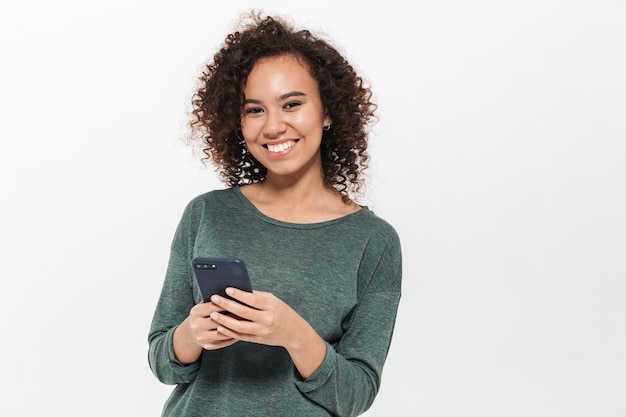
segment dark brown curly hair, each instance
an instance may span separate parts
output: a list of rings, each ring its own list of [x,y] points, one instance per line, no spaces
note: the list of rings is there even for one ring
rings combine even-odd
[[[359,193],[363,185],[363,173],[368,163],[367,143],[370,124],[375,120],[376,105],[371,100],[372,94],[370,89],[343,56],[327,41],[307,30],[298,30],[283,18],[264,16],[256,11],[243,15],[240,24],[240,29],[228,35],[221,47],[199,77],[199,87],[192,99],[191,140],[200,141],[204,154],[203,161],[212,161],[216,167],[222,181],[231,186],[250,184],[265,180],[267,169],[256,160],[248,150],[241,136],[240,124],[243,110],[243,92],[248,75],[258,59],[283,55],[292,55],[307,65],[312,76],[317,82],[322,102],[332,121],[331,129],[323,131],[321,150],[324,184],[338,190],[346,201],[351,193]]]

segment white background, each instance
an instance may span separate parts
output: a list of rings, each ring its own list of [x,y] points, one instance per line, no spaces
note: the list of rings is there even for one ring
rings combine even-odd
[[[372,86],[381,107],[371,142],[372,163],[368,199],[361,201],[395,226],[402,238],[404,258],[403,299],[380,393],[368,416],[625,417],[626,413],[626,7],[625,1],[427,1],[320,2],[260,1],[255,6],[291,16],[297,24],[328,34]],[[171,388],[154,379],[147,364],[147,333],[166,268],[169,244],[185,204],[196,195],[222,186],[183,142],[189,99],[200,69],[250,2],[116,0],[105,2],[35,0],[3,3],[0,10],[0,187],[0,416],[157,416]]]

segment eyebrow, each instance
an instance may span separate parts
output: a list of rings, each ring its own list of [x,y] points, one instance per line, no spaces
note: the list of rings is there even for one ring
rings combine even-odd
[[[293,91],[286,93],[278,97],[278,101],[282,101],[289,98],[294,97],[301,96],[305,96],[306,94],[302,92],[296,91]],[[245,99],[243,102],[244,106],[246,104],[261,104],[262,102],[261,100],[253,99]]]

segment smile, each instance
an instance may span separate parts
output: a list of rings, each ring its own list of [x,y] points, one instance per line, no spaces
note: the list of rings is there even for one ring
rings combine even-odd
[[[268,150],[272,153],[278,153],[283,152],[292,147],[296,144],[296,140],[290,140],[276,144],[267,144],[266,146]]]

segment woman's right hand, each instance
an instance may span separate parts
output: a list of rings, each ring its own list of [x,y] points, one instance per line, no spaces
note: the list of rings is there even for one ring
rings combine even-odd
[[[237,342],[237,339],[225,336],[217,331],[217,323],[210,318],[210,314],[214,312],[223,312],[223,308],[217,306],[211,302],[207,302],[197,304],[191,309],[189,315],[178,327],[174,332],[173,341],[174,352],[178,361],[184,364],[189,364],[195,362],[201,355],[202,349],[211,350],[215,350],[229,346]]]
[[[223,312],[223,308],[217,306],[211,302],[196,304],[190,311],[189,320],[188,324],[192,335],[198,345],[207,350],[213,350],[222,348],[230,345],[236,342],[237,340],[223,335],[217,331],[217,323],[210,318],[210,314],[214,312]]]

